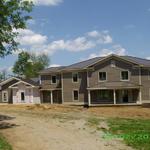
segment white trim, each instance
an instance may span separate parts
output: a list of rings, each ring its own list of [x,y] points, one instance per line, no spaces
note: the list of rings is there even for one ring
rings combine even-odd
[[[72,72],[72,83],[79,83],[79,73],[77,72]],[[73,81],[73,74],[77,74],[77,82]]]
[[[89,78],[89,71],[87,69],[87,87],[91,86],[90,85]]]
[[[51,84],[56,85],[58,81],[57,80],[57,75],[51,75]],[[56,83],[53,83],[52,81],[52,77],[56,76],[54,77],[56,77]]]
[[[40,86],[42,83],[41,79],[41,75],[39,75],[39,82]]]
[[[2,102],[7,102],[8,102],[8,95],[8,91],[2,91]],[[6,94],[7,100],[5,101],[4,100],[4,94],[3,96],[4,92]]]
[[[64,99],[63,86],[63,73],[61,73],[61,84],[62,88],[61,86],[62,98],[62,103],[64,103]]]
[[[100,87],[97,87],[93,88],[87,88],[87,90],[105,90],[106,89],[110,90],[117,89],[115,90],[126,89],[139,89],[141,87],[126,87],[114,88]]]
[[[142,76],[141,71],[141,67],[139,67],[139,84],[141,87],[142,83],[142,77],[141,74]],[[139,103],[142,104],[142,93],[141,88],[140,86],[139,93]]]
[[[133,61],[130,61],[124,58],[118,57],[120,56],[113,54],[111,54],[103,58],[102,59],[90,64],[91,65],[89,65],[84,68],[87,68],[96,64],[103,61],[108,59],[112,57],[115,57],[125,61],[125,62],[129,62],[130,63],[139,65],[139,64]]]
[[[107,80],[107,72],[105,71],[99,71],[98,74],[98,82],[106,82]],[[106,80],[100,80],[99,75],[99,73],[106,73]]]
[[[53,91],[50,92],[51,100],[51,104],[53,104]]]
[[[11,77],[11,78],[5,80],[0,83],[0,85],[3,85],[11,81],[11,80],[15,80],[13,79],[20,81],[21,79],[15,77]]]
[[[131,75],[129,70],[121,70],[120,73],[120,81],[130,81],[130,77]],[[122,79],[122,72],[128,72],[128,79],[124,79],[126,80]]]
[[[79,89],[73,89],[72,92],[72,101],[77,102],[79,101]],[[74,91],[78,91],[78,100],[75,100],[74,97]]]
[[[88,91],[88,106],[92,105],[91,104],[91,94],[89,89]]]
[[[114,88],[113,92],[114,104],[116,104],[116,90]]]
[[[32,87],[36,87],[31,84],[27,82],[21,80],[15,83],[10,86],[9,87],[9,88],[13,88],[14,85],[19,85],[17,84],[23,83],[31,86]]]

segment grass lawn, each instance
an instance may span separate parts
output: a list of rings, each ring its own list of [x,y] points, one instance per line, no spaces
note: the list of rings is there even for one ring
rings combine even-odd
[[[4,137],[0,134],[0,150],[12,150],[12,147],[11,146]]]
[[[118,118],[114,119],[108,119],[108,124],[110,128],[109,133],[115,137],[122,137],[126,143],[128,145],[133,147],[134,148],[141,150],[150,150],[150,120],[136,119],[123,119]]]

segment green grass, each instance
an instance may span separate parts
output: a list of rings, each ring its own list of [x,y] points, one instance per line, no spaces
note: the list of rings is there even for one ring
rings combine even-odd
[[[110,128],[109,132],[115,136],[113,137],[118,137],[115,135],[121,135],[122,139],[123,138],[127,145],[132,146],[134,148],[141,150],[150,150],[150,120],[136,119],[123,119],[118,118],[114,119],[110,119],[108,120],[108,124],[110,127]]]
[[[0,150],[12,150],[12,147],[11,146],[4,137],[0,134]]]

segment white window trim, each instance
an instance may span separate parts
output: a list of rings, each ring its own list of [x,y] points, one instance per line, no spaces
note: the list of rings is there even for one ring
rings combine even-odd
[[[98,74],[98,82],[106,82],[107,80],[107,72],[106,71],[99,71]],[[106,73],[106,80],[100,80],[99,75],[99,73],[103,73],[104,72]]]
[[[8,91],[2,91],[2,102],[8,102]],[[3,97],[4,98],[3,94],[6,93],[7,95],[7,101],[4,101]]]
[[[79,83],[79,73],[77,72],[73,72],[72,75],[72,83]],[[77,82],[73,81],[73,74],[77,74]]]
[[[130,71],[128,70],[121,70],[120,73],[120,81],[130,81]],[[123,72],[126,71],[128,72],[128,79],[127,80],[123,80],[122,77],[122,72]]]
[[[57,84],[57,75],[51,75],[51,84],[55,84],[53,85]],[[53,83],[52,80],[52,76],[55,76],[56,78],[56,83]]]
[[[79,101],[79,89],[73,89],[72,94],[72,101],[77,102]],[[78,91],[78,100],[75,100],[74,97],[74,91]]]

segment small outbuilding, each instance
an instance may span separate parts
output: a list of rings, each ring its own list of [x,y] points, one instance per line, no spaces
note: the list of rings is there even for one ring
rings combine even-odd
[[[5,103],[20,104],[24,103],[25,104],[32,104],[40,103],[40,99],[39,86],[38,80],[32,79],[25,79],[16,77],[12,77],[6,80],[1,82],[0,85],[0,103]]]

